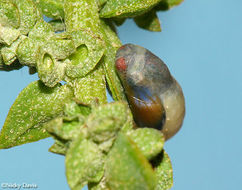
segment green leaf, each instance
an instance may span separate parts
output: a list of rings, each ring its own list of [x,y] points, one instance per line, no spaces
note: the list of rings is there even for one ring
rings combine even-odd
[[[29,84],[19,95],[10,109],[0,135],[0,148],[8,148],[19,145],[39,140],[48,136],[46,130],[41,127],[43,123],[48,121],[53,118],[59,116],[63,114],[63,107],[73,96],[73,92],[69,89],[67,85],[62,86],[58,85],[53,88],[49,88],[43,85],[43,83],[39,81],[36,81]]]
[[[19,12],[17,8],[14,4],[7,0],[1,0],[0,3],[0,24],[3,26],[7,26],[12,27],[16,29],[19,27],[20,23],[20,18]]]
[[[100,182],[96,183],[90,183],[89,181],[88,186],[88,190],[109,190],[111,189],[107,186],[105,178],[103,177]]]
[[[61,139],[65,141],[74,139],[75,138],[76,138],[80,130],[81,131],[83,127],[82,123],[83,124],[85,122],[73,121],[63,121],[63,119],[62,117],[58,117],[53,119],[52,120],[45,124],[45,127],[49,133],[55,137],[58,137],[58,139]]]
[[[17,58],[16,52],[19,44],[20,44],[22,40],[26,38],[24,35],[21,35],[20,37],[9,46],[4,46],[1,50],[2,57],[5,64],[8,65],[12,64]]]
[[[38,75],[41,80],[45,85],[49,87],[53,87],[64,78],[65,70],[65,66],[66,66],[65,62],[59,62],[53,57],[49,54],[43,51],[39,53],[39,57],[37,61],[37,65]]]
[[[184,1],[182,0],[163,0],[154,8],[157,10],[167,10],[182,3]]]
[[[38,40],[39,42],[43,41],[43,42],[47,41],[52,38],[53,38],[54,34],[55,35],[53,27],[48,23],[42,20],[39,20],[34,26],[31,30],[28,35],[28,37],[34,39],[34,40]]]
[[[1,23],[0,26],[0,45],[1,43],[4,44],[10,45],[19,37],[20,33],[19,30],[12,28],[1,26]]]
[[[121,131],[126,134],[129,133],[132,129],[133,131],[134,123],[133,116],[131,110],[129,109],[127,109],[127,119],[121,130]]]
[[[72,83],[74,91],[75,98],[80,102],[84,104],[93,104],[98,103],[103,104],[107,102],[106,87],[105,80],[102,67],[99,65],[97,69],[94,70],[84,77],[80,78],[77,78],[72,81]]]
[[[75,47],[81,52],[76,52],[79,53],[83,52],[83,49],[78,49],[81,45],[85,45],[87,49],[88,54],[85,58],[84,61],[82,56],[70,56],[71,63],[67,65],[67,68],[66,73],[69,77],[73,78],[82,77],[94,69],[97,64],[101,59],[105,50],[104,46],[104,42],[100,39],[100,37],[89,31],[84,31],[80,30],[80,31],[70,33],[75,44]]]
[[[120,132],[111,150],[108,155],[105,165],[105,177],[107,181],[108,185],[111,190],[115,190],[117,189],[121,190],[125,189],[134,190],[140,189],[141,190],[150,190],[154,189],[157,184],[157,180],[154,172],[151,166],[143,155],[137,147],[134,142],[133,142],[125,135]]]
[[[173,185],[173,174],[172,167],[170,159],[168,155],[164,150],[163,152],[156,157],[152,162],[152,164],[155,170],[156,175],[158,179],[158,183],[155,189],[156,190],[166,190],[170,189]]]
[[[78,122],[83,122],[83,119],[87,117],[91,112],[91,108],[88,106],[84,105],[80,105],[73,101],[73,102],[70,103],[65,105],[64,112],[65,114],[63,118],[66,121],[72,121],[77,119],[80,121]]]
[[[158,32],[162,31],[161,30],[160,22],[155,10],[153,10],[149,11],[149,12],[139,16],[135,17],[134,20],[138,27],[139,26],[141,28],[151,31]]]
[[[65,142],[65,143],[59,140],[55,139],[55,143],[49,148],[49,151],[56,154],[65,155],[69,147],[69,142]]]
[[[48,22],[54,29],[55,32],[59,32],[67,30],[65,28],[65,24],[63,20],[50,20],[52,21]]]
[[[39,50],[39,46],[37,42],[34,40],[28,37],[24,38],[18,46],[18,47],[16,51],[17,57],[19,61],[22,65],[28,65],[26,66],[36,67],[37,58]]]
[[[116,73],[114,66],[116,53],[117,49],[121,46],[121,43],[119,39],[116,34],[106,22],[102,21],[101,23],[102,29],[103,27],[104,38],[106,45],[106,50],[103,62],[104,62],[103,66],[105,73],[106,79],[113,98],[115,100],[125,100],[125,96],[123,90],[123,88],[119,79]]]
[[[47,52],[53,56],[53,57],[57,59],[62,60],[66,58],[75,52],[76,49],[74,44],[72,40],[70,39],[64,39],[54,38],[46,42],[42,48]]]
[[[164,145],[165,139],[162,133],[159,131],[155,129],[147,128],[138,128],[140,129],[132,130],[129,135],[129,136],[136,144],[146,158],[150,160],[160,153],[162,150]]]
[[[19,11],[20,19],[20,28],[19,28],[21,33],[23,34],[27,34],[34,26],[36,22],[36,21],[40,19],[40,16],[38,12],[37,8],[35,4],[32,0],[13,0],[15,3]]]
[[[115,103],[111,103],[99,106],[98,107],[93,109],[92,113],[89,116],[86,122],[87,128],[90,135],[90,137],[94,142],[101,143],[109,140],[115,137],[117,133],[121,128],[123,126],[127,119],[127,112],[128,108],[125,102],[116,102]]]
[[[96,36],[99,32],[100,28],[99,28],[100,23],[98,6],[96,0],[67,0],[69,1],[65,1],[64,9],[65,15],[65,20],[66,28],[68,32],[76,31],[86,29],[84,30],[89,30],[96,34]]]
[[[67,151],[65,163],[66,163],[66,174],[68,182],[69,185],[71,189],[75,190],[79,190],[83,187],[89,182],[96,182],[100,181],[103,175],[104,171],[104,156],[98,148],[96,144],[91,141],[84,139],[80,136],[80,137],[76,138],[76,140],[72,142],[68,151]]]
[[[104,6],[100,13],[100,17],[106,18],[115,17],[133,17],[139,15],[148,11],[153,8],[156,4],[160,2],[162,0],[118,0],[120,1],[114,0],[108,0],[106,4]]]
[[[64,0],[34,0],[37,4],[37,6],[41,8],[42,13],[48,17],[56,19],[59,19],[64,18]]]
[[[55,34],[53,29],[51,25],[43,21],[39,21],[29,33],[28,38],[23,41],[22,42],[19,46],[17,52],[18,57],[20,62],[25,65],[32,66],[36,66],[37,58],[42,56],[40,54],[44,52],[39,51],[40,47],[45,52],[49,54],[56,59],[61,60],[65,59],[66,58],[75,52],[76,48],[70,36],[66,34]]]

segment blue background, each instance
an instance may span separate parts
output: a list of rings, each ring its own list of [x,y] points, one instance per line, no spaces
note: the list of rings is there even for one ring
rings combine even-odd
[[[242,0],[229,1],[213,0],[186,0],[183,4],[167,12],[158,13],[164,30],[160,33],[153,33],[137,28],[133,22],[129,20],[117,30],[123,43],[133,43],[146,47],[164,60],[173,75],[179,82],[183,88],[186,100],[186,115],[183,127],[177,135],[166,143],[165,148],[172,160],[174,172],[174,185],[173,190],[232,190],[242,189],[242,115],[241,111],[242,105],[242,27]],[[64,157],[47,152],[54,140],[46,139],[38,142],[17,147],[7,150],[0,150],[0,182],[33,183],[37,184],[41,190],[57,189],[62,190],[67,190],[68,186],[65,178]],[[37,75],[29,76],[26,68],[19,71],[9,72],[0,72],[0,125],[2,126],[7,115],[8,110],[20,91],[32,81],[37,79]]]

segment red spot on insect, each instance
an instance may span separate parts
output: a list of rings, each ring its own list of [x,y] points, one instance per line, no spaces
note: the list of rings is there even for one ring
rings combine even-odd
[[[117,59],[115,65],[117,70],[120,71],[125,71],[127,68],[127,64],[126,66],[125,59],[123,57],[119,57],[121,58]]]
[[[122,46],[118,49],[121,50],[125,48],[127,46],[125,45]]]

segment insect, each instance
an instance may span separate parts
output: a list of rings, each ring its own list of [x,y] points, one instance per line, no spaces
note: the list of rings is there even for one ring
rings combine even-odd
[[[178,132],[182,125],[185,113],[185,102],[182,90],[180,86],[170,73],[168,68],[162,60],[148,50],[140,46],[131,44],[126,44],[119,48],[116,55],[115,67],[118,75],[124,88],[124,91],[134,118],[134,120],[138,127],[148,127],[157,129],[162,131],[166,140],[170,138]]]

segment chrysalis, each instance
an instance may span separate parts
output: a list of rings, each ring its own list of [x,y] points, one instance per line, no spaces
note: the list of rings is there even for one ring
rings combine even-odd
[[[185,113],[185,102],[182,90],[180,86],[170,73],[169,70],[162,60],[145,48],[131,44],[125,44],[117,51],[115,67],[123,86],[136,124],[140,127],[151,127],[162,131],[165,136],[166,140],[175,135],[182,125]]]

